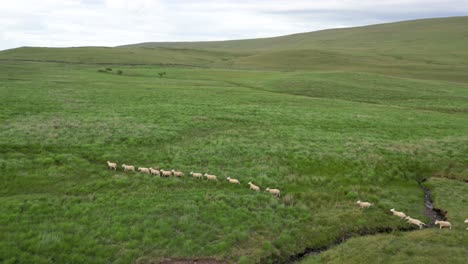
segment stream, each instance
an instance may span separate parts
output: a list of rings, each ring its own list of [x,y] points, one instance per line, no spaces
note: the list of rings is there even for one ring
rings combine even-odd
[[[427,223],[427,227],[435,226],[434,225],[435,220],[447,220],[446,217],[447,212],[441,209],[435,208],[432,203],[430,190],[422,185],[422,182],[426,181],[426,178],[423,181],[419,183],[420,188],[424,191],[424,203],[425,205],[423,214],[430,218],[430,223]],[[340,244],[353,237],[357,237],[356,234],[349,234],[348,236],[344,236],[336,240],[332,243],[321,247],[313,248],[306,248],[303,252],[290,256],[288,260],[284,262],[280,261],[273,261],[273,263],[286,263],[284,264],[296,263],[304,259],[305,257],[318,254],[332,247]],[[359,231],[358,236],[365,236],[386,233],[390,233],[396,231],[407,231],[420,230],[410,226],[402,228],[395,229],[388,227],[383,227],[376,230],[366,230],[366,229]]]

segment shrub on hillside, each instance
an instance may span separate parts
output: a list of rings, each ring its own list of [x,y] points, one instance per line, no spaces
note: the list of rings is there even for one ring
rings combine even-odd
[[[123,71],[122,70],[118,70],[117,73],[118,75],[122,75],[123,73]]]

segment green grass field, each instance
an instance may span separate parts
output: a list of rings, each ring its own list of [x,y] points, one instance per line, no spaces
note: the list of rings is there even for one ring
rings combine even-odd
[[[186,258],[212,258],[232,263],[281,263],[308,247],[324,247],[344,237],[357,236],[344,243],[302,261],[306,263],[372,263],[376,260],[413,263],[464,263],[468,255],[466,226],[468,190],[468,85],[466,57],[466,17],[415,21],[312,33],[275,39],[269,47],[264,40],[214,43],[158,44],[108,48],[24,48],[0,51],[0,263],[156,263],[165,257]],[[451,231],[433,228],[401,232],[411,227],[390,214],[389,209],[395,208],[425,222],[423,192],[417,183],[431,177],[425,184],[432,190],[436,207],[445,209],[454,227]],[[121,163],[185,171],[184,179],[164,178],[122,171]],[[395,42],[382,41],[381,50],[359,44],[386,30],[394,33]],[[282,195],[279,200],[264,192],[256,193],[248,189],[249,180],[260,186],[281,189]],[[219,175],[220,182],[200,181],[187,176],[191,170]],[[416,46],[399,46],[412,39],[411,26],[420,33]],[[360,210],[354,202],[359,199],[376,203],[369,210]],[[391,234],[357,237],[362,233],[371,233],[388,228],[394,230]],[[342,47],[325,44],[334,33],[339,35]],[[106,160],[118,162],[119,171],[106,169]],[[440,38],[430,38],[438,30],[447,32],[446,43]],[[418,47],[425,40],[437,40],[425,50]],[[240,179],[241,186],[228,184],[227,176]],[[381,54],[385,50],[402,58]],[[108,67],[113,70],[106,73],[97,71]],[[301,37],[303,46],[293,45]],[[168,72],[162,79],[158,72]]]

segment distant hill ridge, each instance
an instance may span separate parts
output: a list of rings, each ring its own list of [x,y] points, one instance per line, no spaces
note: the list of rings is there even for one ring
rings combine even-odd
[[[355,48],[360,49],[378,46],[384,47],[392,46],[398,43],[405,44],[412,47],[416,47],[420,45],[439,46],[442,44],[452,47],[466,48],[464,45],[468,44],[468,16],[456,17],[423,19],[389,23],[347,28],[331,29],[267,38],[237,40],[215,41],[187,42],[150,42],[120,46],[123,47],[142,47],[151,48],[162,47],[179,48],[202,49],[237,49],[241,50],[258,49],[262,50],[281,49],[337,48]]]
[[[468,16],[458,17],[423,19],[350,28],[333,29],[268,38],[221,41],[191,42],[152,42],[113,47],[42,48],[26,47],[0,51],[0,60],[23,60],[74,63],[105,64],[126,64],[131,65],[142,64],[168,66],[172,65],[220,68],[293,71],[356,71],[425,79],[436,79],[468,83]]]

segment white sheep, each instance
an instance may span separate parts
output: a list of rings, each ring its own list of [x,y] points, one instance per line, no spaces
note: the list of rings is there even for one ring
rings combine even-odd
[[[117,170],[117,163],[113,163],[109,161],[107,161],[108,168],[110,169]]]
[[[151,167],[149,168],[150,174],[159,176],[160,175],[160,171]]]
[[[442,221],[436,220],[435,223],[435,225],[439,225],[440,227],[441,230],[444,227],[448,227],[451,231],[451,223],[447,221]]]
[[[271,189],[268,187],[267,186],[266,191],[269,192],[276,197],[279,197],[280,195],[280,190],[278,189]]]
[[[465,219],[464,223],[468,224],[468,219]],[[468,228],[465,229],[468,230]]]
[[[175,171],[174,169],[170,171],[172,172],[172,174],[177,177],[181,177],[184,176],[184,173],[179,171]]]
[[[393,215],[397,216],[402,219],[404,219],[406,216],[407,215],[402,212],[396,211],[394,208],[389,210],[391,211]]]
[[[425,224],[421,221],[417,219],[412,218],[409,216],[405,217],[405,218],[407,221],[407,223],[417,225],[421,230],[425,225],[427,224]]]
[[[249,188],[255,191],[260,191],[260,187],[255,185],[251,182],[248,182]]]
[[[162,169],[159,171],[161,172],[161,176],[166,177],[168,177],[172,175],[172,171],[166,171]]]
[[[204,175],[207,179],[208,180],[212,180],[217,181],[217,176],[213,175],[210,175],[206,173]]]
[[[374,204],[367,202],[362,202],[359,200],[355,203],[360,204],[358,205],[362,208],[368,208]]]
[[[129,165],[123,164],[122,167],[124,170],[125,171],[135,171],[135,167],[131,165]]]
[[[200,179],[202,179],[203,175],[202,173],[198,173],[190,172],[190,175],[192,175],[192,177]]]
[[[240,184],[239,180],[230,178],[230,177],[225,178],[231,183],[236,184]]]
[[[138,171],[143,173],[150,174],[150,172],[149,168],[142,167],[138,167],[137,171],[138,169]]]

